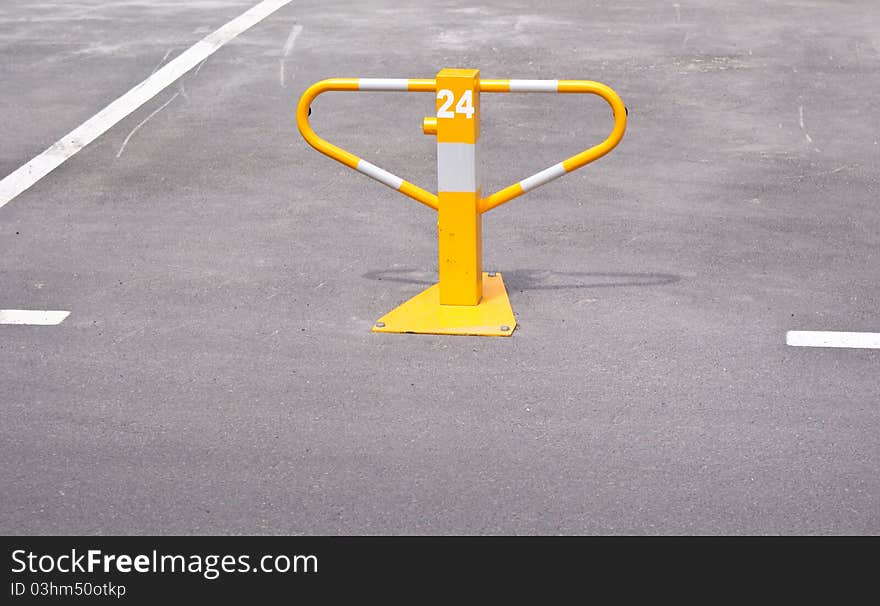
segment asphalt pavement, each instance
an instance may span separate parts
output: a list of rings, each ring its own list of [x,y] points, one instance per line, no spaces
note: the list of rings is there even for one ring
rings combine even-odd
[[[787,347],[787,330],[880,331],[880,6],[872,0],[844,2],[733,0],[406,3],[368,0],[292,2],[239,36],[0,209],[0,309],[70,310],[61,325],[0,327],[0,532],[8,534],[880,534],[880,350]],[[486,78],[570,78],[598,80],[616,89],[630,110],[627,134],[611,155],[484,215],[484,270],[502,272],[519,325],[511,338],[373,334],[372,322],[437,280],[435,212],[317,153],[297,133],[294,106],[307,85],[328,77],[432,78],[442,67],[474,67]],[[258,2],[246,1],[33,3],[17,0],[0,4],[0,178],[12,172],[204,37]],[[600,141],[611,127],[611,113],[601,100],[576,96],[483,94],[481,98],[485,185],[493,192]],[[312,124],[320,135],[429,190],[436,187],[435,140],[421,133],[421,120],[435,110],[432,94],[340,93],[323,95],[313,106]]]

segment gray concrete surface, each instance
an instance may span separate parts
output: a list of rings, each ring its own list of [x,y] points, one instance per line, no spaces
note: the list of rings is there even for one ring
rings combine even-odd
[[[0,528],[4,534],[422,534],[877,534],[880,530],[880,351],[787,348],[787,329],[880,331],[880,6],[873,2],[719,0],[554,2],[295,2],[239,37],[0,211],[0,308],[70,309],[70,318],[56,327],[0,326]],[[520,327],[511,339],[375,335],[370,323],[432,282],[437,267],[434,213],[314,152],[297,134],[292,110],[307,84],[330,76],[431,77],[443,66],[478,67],[486,77],[589,78],[614,86],[630,108],[629,130],[621,146],[605,159],[485,215],[485,268],[503,271]],[[212,30],[257,1],[146,2],[48,1],[0,4],[0,175],[9,173]],[[570,97],[482,96],[488,187],[492,191],[561,159],[608,132],[610,115],[600,102]],[[435,187],[433,140],[419,130],[433,103],[430,95],[342,94],[319,99],[312,118],[318,133],[421,185]],[[176,93],[178,97],[137,131],[118,155],[131,130]],[[296,24],[304,27],[287,58],[282,49]]]

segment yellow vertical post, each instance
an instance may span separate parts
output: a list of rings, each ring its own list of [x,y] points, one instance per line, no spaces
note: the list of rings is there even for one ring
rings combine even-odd
[[[439,282],[415,296],[380,318],[373,326],[373,332],[445,334],[494,336],[510,336],[516,328],[516,322],[500,272],[494,272],[490,275],[482,272],[481,212],[482,194],[479,166],[480,84],[479,71],[475,69],[442,69],[431,84],[418,84],[436,92],[436,114],[425,118],[422,125],[423,133],[437,136],[438,193],[436,199],[427,199],[427,204],[438,211]],[[413,90],[413,81],[409,80],[409,90]]]
[[[479,177],[477,148],[480,133],[479,90],[479,69],[446,69],[440,71],[436,78],[437,105],[436,124],[438,181],[439,283],[439,301],[441,305],[475,306],[480,303],[483,293],[483,281],[481,267],[481,214],[479,206],[482,192]]]

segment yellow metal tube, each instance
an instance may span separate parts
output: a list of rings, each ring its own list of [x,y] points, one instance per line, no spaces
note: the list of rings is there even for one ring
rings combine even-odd
[[[436,88],[436,79],[408,79],[408,92],[435,92]]]
[[[614,125],[610,134],[603,142],[571,157],[563,161],[556,171],[554,166],[534,176],[507,187],[481,200],[479,212],[486,212],[519,196],[527,191],[552,179],[580,168],[610,152],[622,140],[626,127],[626,109],[621,99],[610,87],[597,82],[582,80],[557,80],[555,92],[562,93],[594,94],[603,98],[612,108],[614,119]],[[518,92],[509,80],[481,80],[480,86],[482,92]],[[526,83],[521,90],[525,92],[553,92],[534,85],[530,90]],[[542,178],[542,173],[547,173],[546,177]],[[536,179],[533,183],[530,179]],[[548,83],[553,81],[542,81]]]
[[[603,98],[612,108],[614,119],[614,125],[611,133],[603,142],[563,161],[567,173],[577,169],[607,154],[618,144],[624,135],[626,127],[627,111],[623,102],[613,89],[601,83],[588,81],[575,81],[561,80],[559,86],[559,93],[579,93],[594,94]]]
[[[566,159],[560,164],[505,188],[479,201],[479,213],[493,209],[552,179],[582,167],[610,152],[623,137],[626,127],[626,109],[621,99],[610,87],[597,82],[582,80],[535,81],[500,79],[479,79],[478,87],[481,92],[550,92],[599,95],[611,106],[614,117],[614,126],[609,136],[601,143]],[[318,95],[328,91],[360,91],[360,78],[334,78],[315,83],[304,92],[297,107],[297,123],[300,133],[309,144],[322,153],[360,172],[366,172],[358,167],[366,162],[351,153],[319,137],[310,126],[308,117],[311,104]],[[436,210],[440,209],[438,196],[409,182],[403,180],[396,190]],[[398,82],[405,84],[403,89],[389,88],[380,90],[404,90],[410,92],[435,92],[437,88],[436,79],[411,79]],[[436,134],[436,118],[427,118],[422,126],[425,134]]]
[[[300,98],[297,108],[297,124],[299,131],[303,137],[313,148],[337,161],[355,169],[360,159],[356,156],[328,142],[317,135],[311,127],[308,119],[312,102],[319,95],[328,91],[358,91],[358,78],[335,78],[320,81],[309,87]]]
[[[480,88],[481,92],[486,92],[503,93],[510,92],[510,79],[480,79]]]
[[[360,87],[360,78],[335,78],[320,81],[312,85],[304,92],[299,101],[296,114],[298,130],[306,141],[315,149],[333,159],[353,169],[364,172],[359,166],[363,167],[364,161],[353,154],[321,138],[311,127],[308,120],[311,104],[318,95],[330,91],[358,91]],[[395,186],[397,190],[435,210],[439,208],[438,196],[407,181],[401,181],[400,185]],[[434,92],[434,80],[409,80],[407,90],[419,92]],[[381,182],[388,184],[386,179]],[[371,164],[370,169],[376,169]]]

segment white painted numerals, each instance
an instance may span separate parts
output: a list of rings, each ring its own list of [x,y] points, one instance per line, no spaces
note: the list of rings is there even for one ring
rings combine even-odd
[[[452,91],[448,89],[443,89],[437,92],[437,99],[444,101],[437,112],[437,118],[454,118],[454,114],[450,109],[455,101],[454,95]],[[455,113],[464,114],[467,119],[472,119],[475,111],[473,105],[473,90],[465,90],[455,107]]]

